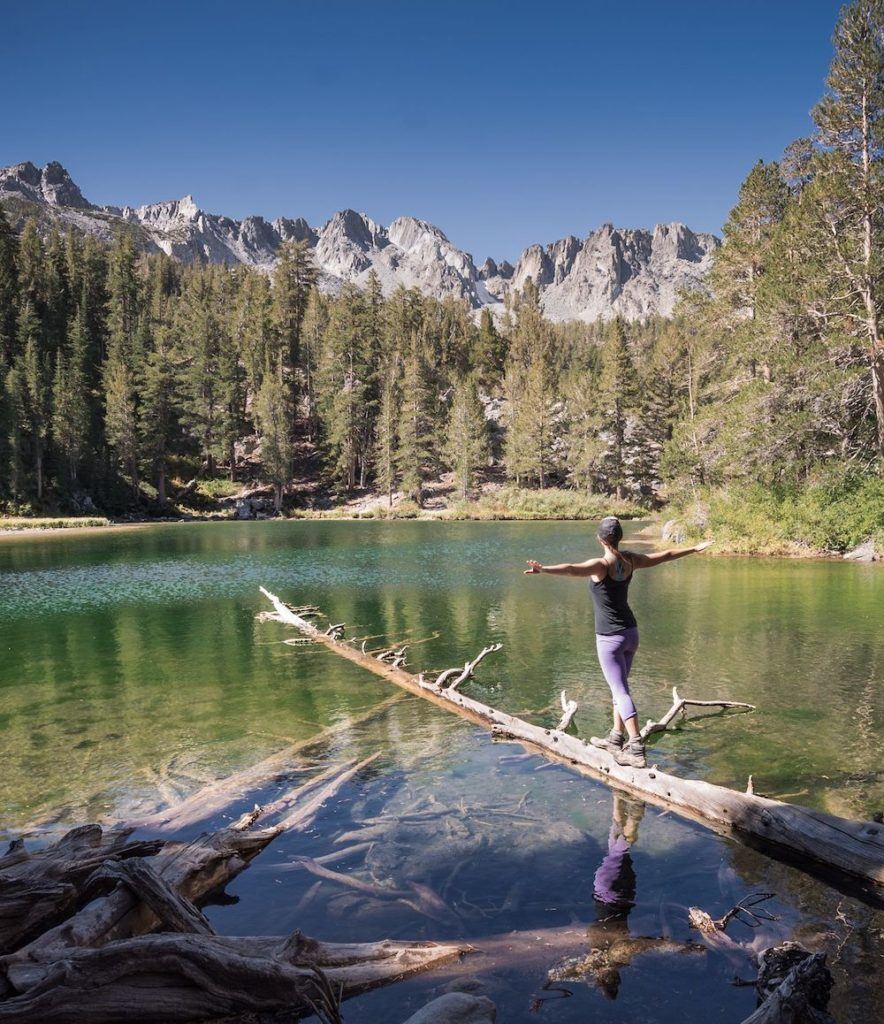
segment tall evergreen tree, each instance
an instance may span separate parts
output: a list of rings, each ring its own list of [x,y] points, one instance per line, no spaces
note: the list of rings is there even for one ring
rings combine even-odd
[[[86,376],[86,364],[88,349],[85,324],[79,313],[70,320],[65,347],[57,355],[52,391],[52,440],[58,457],[65,467],[68,485],[72,486],[77,483],[80,466],[88,450],[90,435],[90,414]]]
[[[487,425],[474,378],[469,377],[456,383],[450,409],[446,442],[446,460],[449,467],[454,471],[460,496],[465,501],[474,484],[478,470],[488,461]]]
[[[290,477],[294,452],[290,429],[290,394],[278,371],[265,374],[255,401],[256,420],[261,437],[261,452],[264,469],[273,485],[274,493],[274,507],[277,512],[281,511],[285,486]]]
[[[884,256],[884,46],[884,0],[855,0],[841,10],[834,37],[834,55],[827,80],[827,92],[814,111],[819,141],[824,150],[814,179],[813,204],[819,204],[831,261],[819,264],[834,269],[827,287],[821,282],[827,314],[836,316],[839,328],[863,340],[870,372],[878,438],[878,455],[884,466]]]

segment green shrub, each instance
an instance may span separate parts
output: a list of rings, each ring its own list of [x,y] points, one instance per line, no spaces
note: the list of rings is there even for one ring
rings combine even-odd
[[[693,537],[713,535],[720,550],[738,553],[787,553],[801,550],[844,552],[872,538],[879,549],[884,549],[884,480],[878,477],[846,474],[838,475],[833,468],[820,475],[819,479],[803,487],[794,486],[764,487],[760,485],[732,486],[702,493],[698,502],[672,509],[684,522],[688,534]]]

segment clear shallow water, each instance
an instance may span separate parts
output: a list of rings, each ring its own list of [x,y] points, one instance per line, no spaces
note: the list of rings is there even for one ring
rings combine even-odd
[[[299,523],[167,525],[136,530],[0,540],[0,819],[10,832],[44,820],[81,821],[149,808],[170,791],[183,793],[389,697],[384,683],[326,652],[283,646],[284,628],[254,618],[264,606],[259,583],[295,603],[314,603],[361,634],[426,640],[409,655],[415,671],[456,664],[494,640],[505,649],[484,664],[470,692],[509,711],[539,713],[534,720],[554,722],[559,689],[578,699],[581,734],[605,729],[609,699],[595,659],[590,601],[580,581],[520,575],[525,558],[575,560],[592,554],[591,526],[572,523]],[[280,837],[228,890],[238,901],[209,909],[216,929],[232,933],[281,934],[295,927],[327,939],[400,937],[480,939],[516,929],[546,929],[597,921],[592,880],[606,853],[614,810],[611,790],[491,742],[479,729],[411,698],[333,740],[321,759],[331,761],[381,750],[383,755],[328,806],[309,834]],[[850,815],[866,815],[884,805],[880,770],[883,574],[876,566],[695,557],[638,575],[631,591],[643,638],[634,673],[634,689],[642,719],[665,711],[674,682],[686,697],[729,697],[758,704],[757,714],[697,719],[657,743],[654,761],[728,785],[743,786],[750,771],[761,791]],[[775,891],[782,921],[759,938],[793,931],[837,948],[845,929],[832,923],[841,896],[794,870],[654,808],[632,808],[629,828],[635,895],[627,920],[610,923],[599,941],[617,943],[625,935],[688,938],[684,908],[692,903],[718,914],[754,888]],[[710,1020],[739,1021],[752,1010],[752,991],[730,986],[735,967],[708,956],[648,953],[622,969],[616,1000],[589,983],[568,982],[572,997],[546,1000],[536,1013],[550,1020],[678,1020],[700,1008]],[[379,817],[371,848],[331,866],[398,891],[423,884],[442,896],[450,911],[430,917],[400,900],[358,894],[291,865],[293,856],[319,857],[348,845],[335,840]],[[431,974],[347,1004],[347,1022],[399,1019],[451,979]],[[506,1020],[537,1019],[527,1011],[545,976],[534,962],[497,967],[482,981]],[[836,997],[851,1012],[872,994],[868,930],[882,925],[877,916],[845,942],[836,968],[853,976]],[[862,924],[870,912],[847,899],[841,911]]]

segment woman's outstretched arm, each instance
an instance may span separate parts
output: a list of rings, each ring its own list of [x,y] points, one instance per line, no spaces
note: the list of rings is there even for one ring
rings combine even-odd
[[[688,555],[700,552],[712,545],[713,541],[709,540],[687,548],[679,549],[670,549],[649,554],[629,552],[635,569],[648,568],[684,557]]]
[[[564,563],[553,565],[545,565],[533,560],[527,560],[529,568],[525,570],[525,574],[535,574],[542,573],[580,577],[587,577],[600,570],[604,563],[604,559],[596,558],[580,563]]]

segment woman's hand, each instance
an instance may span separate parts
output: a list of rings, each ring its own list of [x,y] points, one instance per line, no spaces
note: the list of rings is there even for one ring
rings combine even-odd
[[[524,570],[524,574],[537,574],[541,572],[542,568],[541,563],[533,560],[527,560],[528,569]]]
[[[714,541],[710,539],[702,542],[696,545],[693,550],[697,553],[701,552],[713,545]]]

